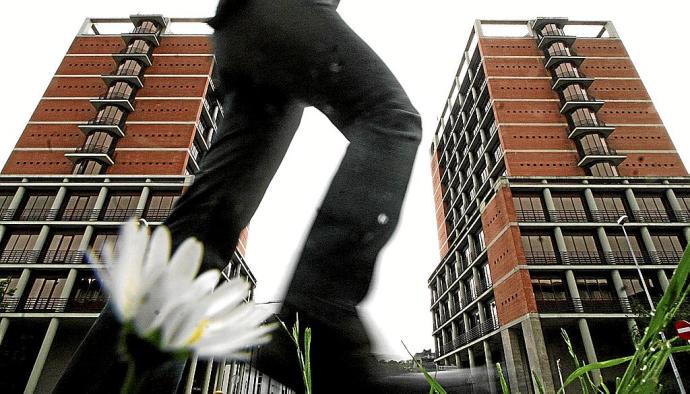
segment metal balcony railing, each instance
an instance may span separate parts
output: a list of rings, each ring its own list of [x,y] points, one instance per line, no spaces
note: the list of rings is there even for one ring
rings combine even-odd
[[[636,222],[651,223],[671,223],[671,218],[667,211],[663,210],[633,210],[633,217]]]
[[[598,299],[588,298],[575,298],[553,299],[536,299],[538,309],[540,313],[630,313],[630,304],[628,300],[615,297]]]
[[[124,122],[124,118],[122,117],[98,117],[96,118],[91,120],[87,122],[87,125],[114,126],[121,126]]]
[[[30,250],[4,250],[0,255],[0,264],[19,264],[32,263],[36,262],[40,254],[40,251]]]
[[[79,313],[89,313],[100,312],[106,304],[106,300],[104,296],[98,296],[98,297],[78,298],[71,299],[67,298],[27,298],[23,300],[17,297],[5,297],[0,304],[0,312],[14,312],[37,313],[60,313],[64,312]]]
[[[19,215],[16,220],[25,221],[34,221],[53,220],[56,216],[59,210],[51,209],[39,208],[41,209],[25,209],[21,210]]]
[[[545,211],[541,210],[516,210],[517,220],[523,222],[549,222],[550,220],[548,216]]]
[[[134,34],[157,34],[160,30],[158,29],[154,26],[145,27],[141,26],[139,26],[135,28],[129,33]]]
[[[99,210],[93,209],[64,209],[60,216],[60,220],[69,221],[96,221],[98,218]]]
[[[106,209],[101,215],[100,220],[105,221],[126,221],[133,217],[141,217],[143,210],[137,209]]]
[[[598,156],[613,156],[617,155],[617,154],[616,150],[610,147],[596,146],[592,147],[588,147],[582,149],[584,155],[587,156],[591,155]]]
[[[616,223],[619,218],[624,215],[628,215],[625,210],[603,210],[599,209],[591,212],[592,219],[596,222],[609,222]]]
[[[85,251],[69,250],[47,250],[41,262],[47,264],[80,264],[85,263]]]
[[[111,155],[114,150],[112,145],[105,145],[89,144],[75,149],[74,153],[78,153],[89,154],[89,153],[96,154],[102,154]]]
[[[516,213],[518,221],[531,222],[555,222],[559,223],[574,222],[589,222],[590,218],[587,211],[583,210],[552,210],[548,211],[540,210],[516,210]]]
[[[448,345],[452,346],[452,350],[449,346],[449,351],[456,349],[465,345],[471,342],[496,330],[500,327],[497,321],[490,319],[482,323],[481,323],[471,328],[467,331],[458,335],[454,340],[447,343]],[[445,345],[444,348],[445,351]]]
[[[151,221],[162,221],[166,219],[170,214],[174,210],[171,208],[167,208],[163,209],[147,209],[144,215],[144,219]]]

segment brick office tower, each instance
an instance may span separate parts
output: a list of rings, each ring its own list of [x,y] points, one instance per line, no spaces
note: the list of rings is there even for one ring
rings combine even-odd
[[[153,227],[166,218],[175,201],[192,180],[200,158],[208,148],[222,114],[212,79],[214,62],[208,34],[174,34],[173,30],[203,26],[201,19],[170,19],[155,15],[136,15],[128,19],[88,19],[73,42],[10,156],[0,176],[0,277],[8,284],[0,306],[0,392],[49,392],[79,343],[103,306],[105,298],[84,255],[87,248],[100,249],[104,242],[116,240],[119,225],[132,216],[144,219]],[[187,382],[187,389],[208,391],[228,384],[229,372],[243,371],[239,366],[200,362],[191,364],[196,373]],[[244,232],[236,253],[225,272],[228,277],[242,276],[256,283],[243,258],[246,236]],[[123,34],[101,34],[106,31],[128,32]]]
[[[541,18],[529,21],[476,21],[437,129],[431,152],[441,260],[428,281],[432,296],[433,330],[440,365],[487,368],[493,374],[495,362],[502,362],[513,392],[535,392],[530,370],[542,377],[547,393],[558,387],[558,358],[565,375],[574,370],[559,331],[565,327],[580,357],[591,363],[633,353],[630,334],[635,328],[634,311],[648,307],[634,259],[638,261],[653,299],[662,294],[690,236],[690,178],[611,22],[576,22],[561,18]],[[690,362],[678,356],[681,375],[690,376]],[[603,378],[612,388],[611,377],[621,372],[621,368],[604,371]],[[629,246],[618,219],[626,214]],[[489,30],[500,30],[500,35],[488,35]],[[672,378],[666,387],[677,388]]]

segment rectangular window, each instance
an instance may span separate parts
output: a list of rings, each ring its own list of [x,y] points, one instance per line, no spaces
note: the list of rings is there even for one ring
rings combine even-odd
[[[600,253],[595,239],[592,235],[582,234],[563,235],[567,252],[565,253],[570,263],[597,264],[602,264],[604,260]]]
[[[105,305],[107,298],[106,294],[102,290],[98,281],[93,275],[89,274],[79,278],[75,283],[70,300],[70,310],[81,312],[99,312]]]
[[[564,278],[558,275],[539,274],[535,273],[531,275],[531,281],[533,288],[535,299],[540,300],[566,300],[567,298],[566,287]]]
[[[617,298],[614,291],[607,278],[599,277],[581,277],[576,279],[577,288],[580,294],[580,298],[584,300],[611,300]]]
[[[678,235],[672,234],[665,234],[661,235],[653,234],[651,237],[656,249],[656,255],[660,262],[666,264],[677,264],[682,256],[684,251],[684,243]]]
[[[523,234],[521,237],[524,253],[528,264],[554,264],[558,263],[558,257],[554,251],[553,241],[551,236],[547,234]]]
[[[50,242],[43,261],[44,263],[53,264],[80,263],[82,262],[82,254],[78,251],[83,235],[82,233],[70,232],[59,232],[52,234]]]
[[[98,197],[97,193],[91,193],[85,192],[83,193],[74,193],[70,194],[61,215],[61,220],[72,221],[85,221],[95,219],[95,212],[94,208]]]
[[[159,192],[155,192],[151,197],[148,203],[144,216],[146,220],[153,221],[161,221],[166,219],[172,211],[174,205],[180,196],[177,192],[169,192],[165,193]]]
[[[4,192],[0,194],[0,219],[10,220],[14,216],[14,212],[9,212],[9,208],[14,197],[14,193]]]
[[[589,221],[588,215],[584,205],[582,199],[579,195],[564,195],[554,194],[552,198],[555,206],[555,212],[550,212],[553,221],[566,222],[584,222]]]
[[[629,247],[624,234],[615,234],[608,233],[607,238],[612,250],[613,257],[617,263],[634,264],[635,258],[640,264],[648,262],[640,245],[640,242],[637,234],[633,232],[629,232],[628,235],[630,243]],[[630,247],[630,245],[632,248],[632,252]]]
[[[595,195],[594,199],[597,207],[597,211],[593,215],[595,219],[600,222],[615,222],[622,216],[627,214],[626,206],[622,197],[615,195]]]
[[[517,216],[519,221],[533,221],[542,222],[547,221],[545,213],[542,205],[541,196],[533,195],[531,196],[514,196],[513,201]]]
[[[119,192],[111,194],[106,205],[106,210],[103,215],[102,219],[108,221],[124,221],[134,216],[141,215],[136,209],[140,198],[140,193],[126,192]]]
[[[22,207],[19,219],[24,221],[45,220],[51,212],[51,208],[55,197],[55,192],[31,192],[26,199]]]
[[[607,162],[598,162],[589,167],[589,171],[591,176],[600,177],[611,177],[619,175],[616,167]]]
[[[16,230],[5,234],[3,238],[5,240],[0,257],[0,262],[11,264],[20,264],[34,262],[37,254],[33,249],[37,240],[39,235],[38,230]]]
[[[107,166],[95,160],[84,159],[77,162],[74,167],[72,174],[75,175],[97,175],[105,173]]]
[[[634,213],[637,220],[644,222],[668,222],[670,221],[668,213],[663,200],[661,196],[647,195],[649,196],[636,196],[636,200],[639,207],[639,211]]]
[[[38,311],[55,312],[60,312],[65,310],[66,301],[60,298],[66,279],[65,277],[54,275],[47,275],[34,278],[27,297],[24,303],[23,309],[27,311],[40,312]]]
[[[109,245],[114,246],[118,238],[118,233],[114,232],[102,232],[104,233],[99,233],[94,236],[92,240],[90,248],[93,250],[94,254],[99,255],[105,245]]]

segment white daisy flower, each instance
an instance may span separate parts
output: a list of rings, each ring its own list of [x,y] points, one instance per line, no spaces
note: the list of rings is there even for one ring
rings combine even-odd
[[[249,283],[236,277],[217,286],[220,276],[219,270],[208,270],[197,277],[203,254],[203,244],[192,237],[185,240],[170,259],[171,238],[167,227],[159,226],[150,237],[148,228],[131,221],[123,225],[114,249],[108,244],[103,251],[105,269],[98,271],[101,282],[110,296],[110,301],[116,315],[125,327],[129,327],[139,336],[152,342],[162,350],[173,353],[184,352],[195,352],[201,357],[244,358],[243,350],[269,341],[268,334],[275,326],[261,324],[272,314],[268,308],[261,308],[252,302],[245,302],[249,291]],[[91,259],[98,264],[98,259],[92,255]]]

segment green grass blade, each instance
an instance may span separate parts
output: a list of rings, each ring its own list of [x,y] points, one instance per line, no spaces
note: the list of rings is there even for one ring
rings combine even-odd
[[[591,371],[599,369],[603,369],[613,367],[630,361],[634,356],[627,356],[623,357],[596,363],[585,365],[578,368],[572,373],[568,376],[564,382],[563,388],[567,387],[568,385],[572,383],[576,380],[582,378]]]
[[[496,368],[498,373],[502,391],[502,394],[510,394],[510,391],[508,385],[504,376],[502,368],[500,364],[501,363],[496,363]]]
[[[536,374],[533,370],[532,373],[532,374],[537,386],[538,391],[540,394],[544,394],[545,392],[542,381],[541,380]]]
[[[416,366],[423,374],[431,389],[430,393],[443,394],[448,394],[445,390],[425,369],[421,364],[411,353],[404,343],[401,341],[407,353],[411,356],[413,361]]]
[[[311,351],[311,345],[312,331],[310,327],[306,327],[304,335],[304,358],[305,362],[304,369],[304,375],[305,385],[308,393],[312,393],[312,382],[311,359],[310,355]]]

